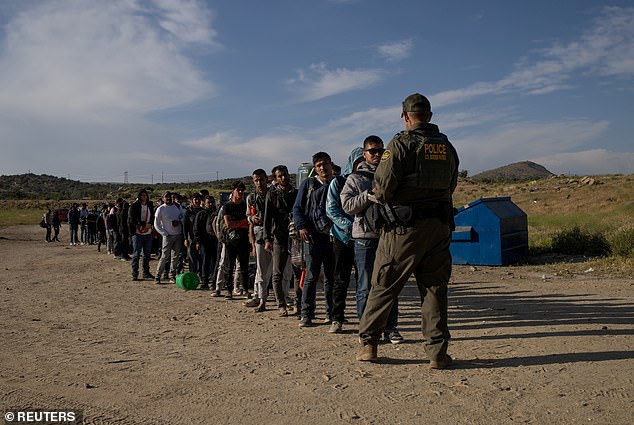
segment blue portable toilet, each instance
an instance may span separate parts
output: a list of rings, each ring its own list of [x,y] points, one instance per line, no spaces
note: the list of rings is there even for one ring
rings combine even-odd
[[[527,214],[512,202],[510,197],[497,197],[495,198],[481,198],[459,208],[455,216],[456,229],[453,233],[450,248],[454,264],[491,265],[506,265],[515,263],[528,256],[528,235]]]

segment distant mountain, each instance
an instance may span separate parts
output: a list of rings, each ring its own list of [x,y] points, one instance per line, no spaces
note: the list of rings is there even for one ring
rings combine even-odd
[[[49,175],[38,175],[31,173],[18,175],[4,175],[0,176],[0,199],[78,199],[89,198],[99,199],[120,185],[112,184],[103,184],[87,183]]]
[[[141,188],[148,190],[152,199],[157,199],[165,189],[187,195],[204,188],[216,195],[221,191],[229,191],[233,181],[240,180],[244,182],[248,190],[253,190],[251,175],[240,178],[232,178],[209,182],[165,183],[156,183],[152,185],[135,183],[126,184],[116,183],[88,183],[44,174],[40,175],[29,173],[17,175],[0,175],[0,200],[96,200],[115,199],[119,197],[132,201]],[[293,182],[297,175],[292,174],[291,179]]]
[[[489,181],[516,181],[535,180],[544,178],[548,178],[555,175],[542,166],[530,161],[524,161],[507,165],[494,169],[482,172],[471,177],[472,180]]]

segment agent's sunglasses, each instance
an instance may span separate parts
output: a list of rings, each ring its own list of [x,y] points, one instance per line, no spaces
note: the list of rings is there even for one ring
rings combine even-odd
[[[364,149],[364,151],[369,153],[371,155],[381,155],[384,153],[385,149],[383,148],[372,148],[370,149]]]

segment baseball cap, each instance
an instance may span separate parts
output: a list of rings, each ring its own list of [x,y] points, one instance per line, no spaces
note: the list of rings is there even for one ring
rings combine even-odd
[[[418,93],[414,93],[406,97],[404,101],[402,102],[403,112],[431,112],[431,105],[428,99],[424,96]]]

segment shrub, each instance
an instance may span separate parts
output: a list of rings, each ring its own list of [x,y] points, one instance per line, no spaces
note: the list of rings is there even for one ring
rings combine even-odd
[[[612,251],[614,255],[626,258],[629,257],[634,257],[634,227],[623,227],[616,230],[609,235],[609,239]]]
[[[566,229],[554,235],[552,243],[552,251],[560,253],[574,255],[599,256],[608,256],[611,252],[611,248],[609,243],[602,233],[583,230],[577,226],[570,229]]]

